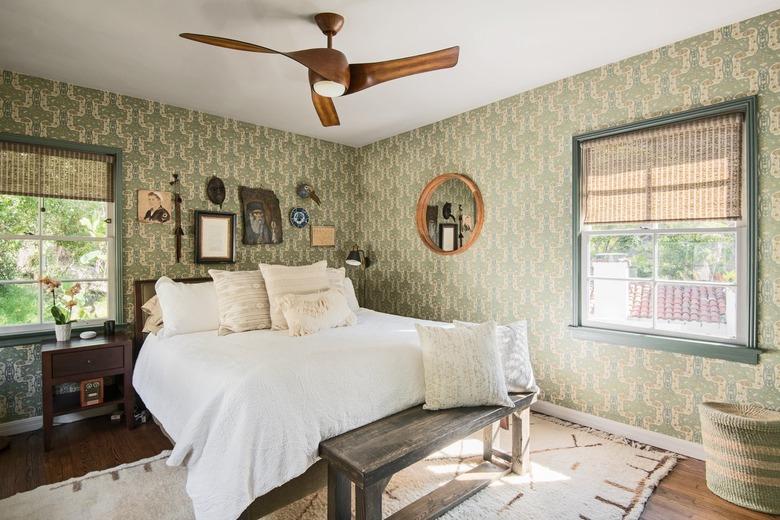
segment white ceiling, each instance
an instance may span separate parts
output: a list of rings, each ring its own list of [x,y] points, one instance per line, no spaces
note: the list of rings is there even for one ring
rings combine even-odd
[[[780,7],[780,0],[657,0],[640,2],[621,0],[300,0],[2,0],[0,7],[0,68],[181,106],[353,146],[359,146],[461,113],[535,87]],[[345,26],[333,42],[353,62],[378,61],[426,52],[458,44],[461,48],[459,64],[455,68],[399,79],[335,101],[342,126],[323,129],[311,104],[306,69],[282,56],[247,53],[207,46],[179,38],[179,32],[205,33],[244,40],[284,51],[326,46],[324,37],[310,18],[320,11],[334,11],[346,16]]]

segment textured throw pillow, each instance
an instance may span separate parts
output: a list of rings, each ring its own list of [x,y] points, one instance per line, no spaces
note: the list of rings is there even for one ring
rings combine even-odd
[[[251,271],[234,271],[208,270],[210,275],[214,281],[219,312],[219,323],[218,336],[251,330],[266,329],[271,327],[270,307],[263,277],[259,270]]]
[[[500,359],[496,346],[496,327],[494,322],[488,322],[472,328],[460,327],[451,328],[431,327],[416,324],[423,355],[425,383],[426,388],[424,409],[434,410],[466,406],[494,405],[514,406],[508,395]]]
[[[344,295],[351,310],[356,313],[359,309],[359,305],[355,294],[354,287],[351,280],[346,277],[345,268],[341,267],[342,268],[327,268],[326,273],[327,273],[331,288],[337,289]]]
[[[310,294],[290,294],[283,296],[280,300],[280,306],[288,325],[290,336],[300,336],[312,334],[318,331],[330,328],[354,325],[357,319],[355,315],[348,306],[346,299],[339,290],[332,288],[322,292]]]
[[[273,330],[282,330],[287,329],[287,324],[280,307],[280,299],[287,294],[309,294],[328,290],[330,286],[326,270],[327,265],[324,260],[310,265],[300,266],[292,266],[261,264],[259,266],[265,282],[269,301],[272,326]]]
[[[176,282],[167,277],[162,277],[155,283],[155,291],[158,297],[164,320],[163,336],[171,337],[176,335],[202,331],[217,330],[219,326],[219,314],[214,283],[210,282],[189,284]]]
[[[530,360],[527,332],[527,323],[525,319],[504,325],[496,326],[496,344],[501,360],[508,392],[534,392],[538,390]],[[453,321],[456,326],[474,327],[478,324],[457,321]]]
[[[159,302],[159,298],[156,294],[141,306],[142,313],[148,317],[145,320],[142,332],[156,334],[163,327],[162,312]]]

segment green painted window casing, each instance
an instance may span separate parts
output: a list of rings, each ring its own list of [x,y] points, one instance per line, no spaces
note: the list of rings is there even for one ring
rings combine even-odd
[[[757,96],[750,96],[660,117],[578,135],[572,138],[572,319],[570,329],[573,337],[577,339],[681,353],[745,363],[755,364],[759,362],[760,350],[756,344],[757,235]],[[580,205],[581,199],[580,145],[585,141],[700,118],[735,112],[742,112],[745,118],[746,168],[747,225],[748,257],[747,282],[748,286],[747,341],[745,345],[740,345],[651,334],[645,334],[613,329],[589,327],[582,326],[581,313],[580,269],[581,265]]]
[[[113,297],[116,311],[114,319],[118,327],[124,324],[123,305],[123,277],[122,268],[123,264],[122,247],[123,195],[123,151],[118,148],[87,144],[61,140],[0,132],[0,140],[31,144],[44,145],[76,151],[89,152],[114,156],[114,227],[115,231],[114,242],[114,252],[116,261],[114,285],[115,289]],[[4,335],[0,336],[0,347],[31,344],[54,337],[54,330],[50,332],[42,332],[38,331]],[[82,330],[99,330],[99,328],[87,327],[80,329],[74,326],[74,331]]]

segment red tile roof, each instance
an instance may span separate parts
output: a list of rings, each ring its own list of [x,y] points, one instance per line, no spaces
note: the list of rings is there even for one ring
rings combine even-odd
[[[696,322],[726,323],[726,295],[723,287],[704,285],[698,286],[671,284],[658,284],[657,312],[657,319],[677,321]],[[630,282],[629,287],[629,301],[630,317],[635,318],[652,318],[652,295],[650,283]]]

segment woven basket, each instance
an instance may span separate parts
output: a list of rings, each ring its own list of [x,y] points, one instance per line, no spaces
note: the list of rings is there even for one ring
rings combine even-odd
[[[700,405],[700,411],[703,445],[707,455],[706,468],[706,482],[711,491],[724,499],[741,506],[766,513],[780,514],[780,412],[755,406],[705,402]]]

